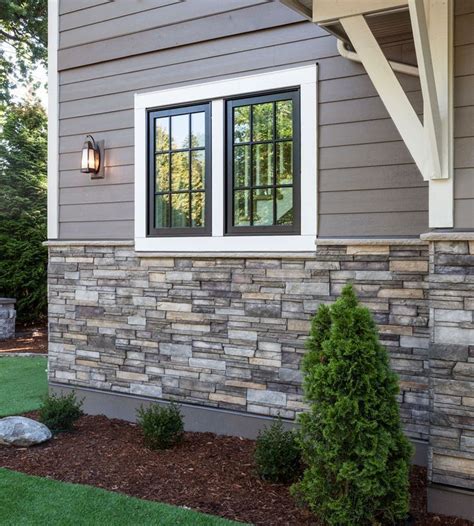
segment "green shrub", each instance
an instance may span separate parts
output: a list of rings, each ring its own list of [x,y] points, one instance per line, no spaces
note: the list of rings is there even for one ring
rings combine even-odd
[[[54,433],[65,431],[72,431],[75,422],[84,414],[81,409],[83,401],[77,402],[74,391],[69,394],[62,396],[53,394],[45,398],[39,410],[39,420],[49,428]]]
[[[368,309],[360,306],[352,287],[348,285],[343,290],[342,295],[331,307],[321,306],[313,320],[308,346],[309,350],[303,362],[305,396],[311,409],[300,417],[301,428],[298,437],[304,460],[307,465],[302,481],[293,487],[293,493],[306,502],[317,517],[332,526],[393,524],[406,517],[409,507],[409,469],[411,446],[402,432],[397,401],[398,383],[396,375],[390,370],[387,352],[379,342],[376,327]]]
[[[293,431],[285,430],[281,420],[278,420],[269,427],[260,432],[256,441],[255,456],[255,461],[258,474],[262,479],[277,483],[284,483],[293,481],[301,472],[301,454]]]
[[[170,448],[177,444],[182,440],[184,433],[183,419],[178,404],[172,403],[166,406],[161,406],[157,404],[153,404],[146,408],[141,407],[137,412],[138,416],[137,422],[143,430],[145,445],[151,449],[165,449]]]

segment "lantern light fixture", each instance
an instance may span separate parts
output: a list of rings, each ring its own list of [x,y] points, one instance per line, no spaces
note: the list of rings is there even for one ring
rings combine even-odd
[[[81,170],[82,173],[90,174],[92,178],[103,178],[104,176],[103,163],[101,157],[101,142],[103,145],[103,141],[97,143],[91,135],[87,135],[82,149]]]

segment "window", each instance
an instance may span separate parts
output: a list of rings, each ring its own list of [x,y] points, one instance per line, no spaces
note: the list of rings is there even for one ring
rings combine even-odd
[[[135,149],[135,237],[135,249],[139,252],[195,253],[244,252],[302,252],[315,250],[317,224],[317,66],[313,64],[267,72],[135,94],[134,127]]]
[[[283,93],[255,96],[227,101],[227,115],[226,119],[227,131],[227,161],[226,165],[227,187],[226,195],[227,215],[227,233],[252,235],[257,234],[298,234],[300,226],[299,199],[299,120],[299,91],[290,91]]]
[[[149,121],[149,235],[168,236],[183,235],[209,235],[211,231],[210,226],[211,221],[210,192],[209,120],[209,104],[177,108],[170,110],[151,111],[148,115]]]

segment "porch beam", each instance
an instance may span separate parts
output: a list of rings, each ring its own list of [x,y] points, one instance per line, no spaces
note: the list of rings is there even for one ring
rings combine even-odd
[[[376,89],[422,175],[424,180],[429,180],[433,171],[433,166],[424,128],[402,87],[368,25],[363,15],[356,15],[340,19],[340,21]]]
[[[336,20],[361,14],[368,14],[381,11],[396,9],[407,6],[408,0],[313,0],[313,22],[321,24],[325,24]]]

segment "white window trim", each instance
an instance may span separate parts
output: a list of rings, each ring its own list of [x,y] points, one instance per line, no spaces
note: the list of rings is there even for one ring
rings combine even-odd
[[[249,251],[254,252],[313,251],[317,230],[317,64],[194,85],[146,93],[135,94],[135,250],[140,251],[167,252],[236,252]],[[266,235],[224,236],[224,192],[225,172],[224,155],[225,147],[224,124],[224,98],[228,97],[299,86],[301,101],[301,235]],[[147,162],[146,117],[147,109],[199,102],[212,101],[212,236],[147,237]]]

